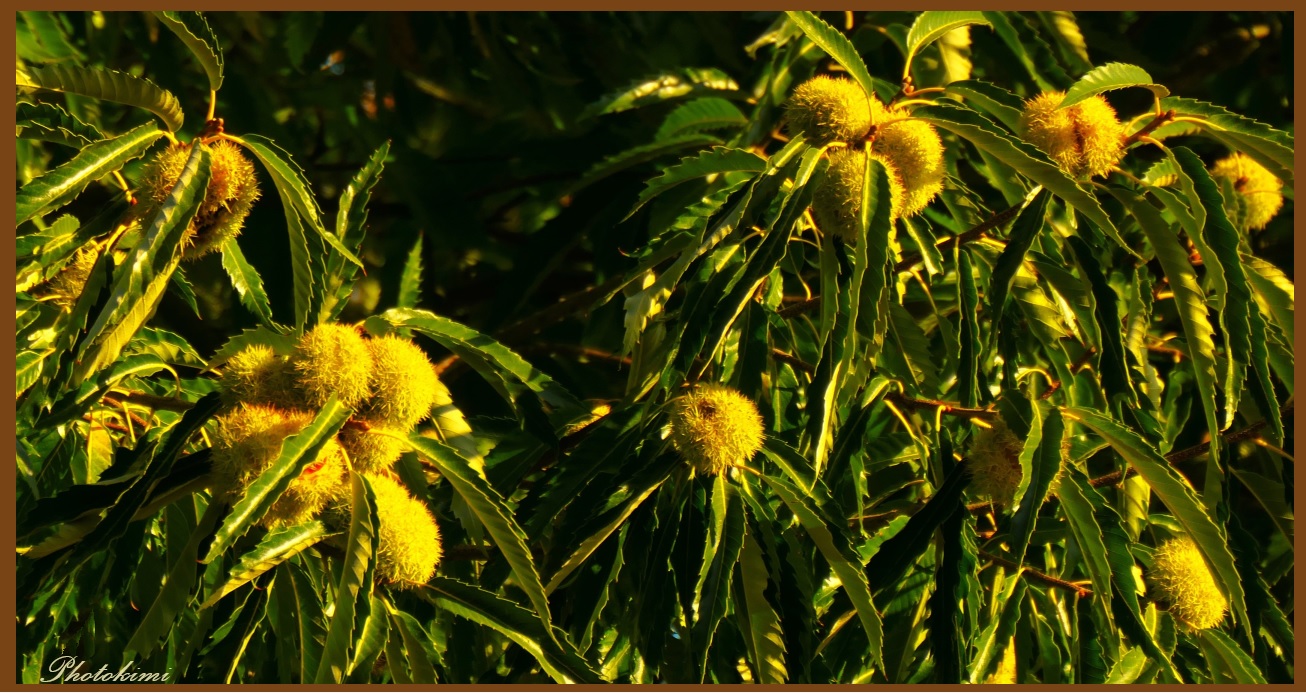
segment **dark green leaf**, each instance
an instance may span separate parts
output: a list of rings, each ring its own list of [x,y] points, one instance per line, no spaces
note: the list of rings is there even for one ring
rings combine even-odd
[[[17,193],[17,225],[60,206],[76,197],[91,183],[118,170],[127,162],[141,156],[148,147],[165,134],[152,125],[146,123],[116,138],[96,142],[86,147],[70,160],[20,188]]]
[[[352,512],[344,559],[335,593],[335,606],[315,680],[317,684],[341,683],[350,661],[350,649],[354,642],[355,616],[359,611],[359,605],[370,603],[377,552],[377,539],[380,529],[377,517],[376,499],[370,484],[364,476],[351,471]]]
[[[1209,486],[1203,488],[1208,506],[1213,507],[1219,495],[1218,477],[1220,452],[1216,435],[1222,430],[1216,407],[1216,350],[1212,337],[1214,331],[1209,319],[1205,294],[1201,288],[1194,268],[1172,229],[1165,222],[1155,207],[1137,195],[1119,188],[1112,188],[1111,192],[1130,210],[1148,238],[1174,295],[1174,300],[1189,348],[1188,355],[1192,361],[1208,429],[1212,437],[1207,481]],[[1217,484],[1210,489],[1213,480]]]
[[[478,588],[450,578],[436,577],[426,586],[417,589],[420,595],[440,608],[499,632],[519,645],[534,657],[551,677],[560,684],[599,684],[605,681],[561,633],[544,631],[534,614],[511,601]]]
[[[1146,481],[1199,548],[1233,608],[1234,615],[1249,630],[1241,582],[1222,530],[1208,515],[1191,485],[1163,458],[1135,432],[1094,411],[1078,407],[1065,409],[1064,414],[1078,421],[1106,440]]]
[[[487,480],[476,472],[473,465],[452,448],[434,439],[414,434],[407,440],[421,455],[432,462],[480,521],[509,564],[518,585],[527,595],[535,608],[546,634],[554,636],[547,595],[526,540],[526,535],[520,528],[502,496],[490,486]]]
[[[1044,229],[1047,204],[1050,196],[1045,189],[1040,188],[1021,211],[1011,229],[1006,246],[996,262],[990,275],[988,300],[990,319],[994,325],[998,325],[1005,310],[1007,297],[1014,276],[1024,262],[1026,254],[1033,245],[1039,234]]]
[[[399,308],[416,308],[421,292],[423,267],[422,260],[422,239],[420,235],[409,252],[400,276],[399,290],[395,305]]]
[[[311,423],[298,433],[285,439],[278,459],[253,481],[225,519],[202,562],[207,564],[218,558],[263,517],[280,496],[308,465],[315,460],[319,452],[341,428],[352,412],[338,403],[333,394]]]
[[[850,548],[842,548],[836,544],[835,536],[825,522],[808,504],[801,490],[792,486],[788,480],[764,474],[763,478],[789,508],[834,572],[855,608],[869,641],[871,661],[882,664],[882,649],[883,629],[880,616],[875,608],[865,572],[860,562],[854,559]]]
[[[904,77],[909,76],[912,59],[924,48],[954,29],[975,24],[992,26],[982,11],[925,11],[917,15],[906,37],[907,51],[905,62]]]
[[[217,92],[222,86],[224,61],[221,49],[216,37],[201,13],[185,11],[154,11],[154,16],[175,34],[188,48],[208,77],[210,91]]]
[[[272,569],[331,534],[324,524],[317,519],[295,526],[277,529],[268,533],[255,548],[245,553],[229,572],[227,581],[210,594],[199,609],[205,609],[215,604],[222,598],[236,589]]]
[[[846,69],[851,76],[863,89],[868,96],[875,94],[875,85],[863,60],[850,40],[839,31],[812,12],[804,11],[786,11],[789,20],[801,28],[808,38]]]
[[[260,323],[270,327],[275,325],[272,319],[270,302],[263,288],[262,279],[255,268],[247,261],[235,238],[226,240],[221,246],[222,264],[239,295],[242,304],[259,318]]]
[[[159,641],[170,632],[183,609],[191,602],[197,575],[199,549],[201,542],[211,534],[221,516],[223,503],[210,501],[200,521],[193,529],[185,546],[180,548],[162,587],[125,647],[125,658],[130,661],[132,654],[147,658],[158,645]]]
[[[1109,91],[1131,87],[1143,87],[1152,91],[1158,99],[1168,96],[1170,91],[1164,86],[1154,83],[1150,75],[1140,67],[1124,63],[1108,63],[1091,70],[1070,87],[1058,108],[1066,108],[1091,97]]]
[[[17,86],[21,89],[25,88],[63,92],[126,104],[147,110],[157,115],[169,132],[177,132],[183,124],[183,113],[177,98],[170,92],[159,87],[149,80],[118,71],[68,66],[49,65],[42,67],[30,67],[25,76],[20,72]]]
[[[586,107],[581,117],[586,118],[621,112],[697,93],[726,92],[739,90],[737,83],[721,70],[714,68],[685,68],[677,71],[670,71],[641,79],[622,89],[607,95]]]
[[[1215,684],[1262,685],[1266,684],[1266,680],[1251,657],[1230,637],[1217,629],[1207,629],[1200,632],[1199,641],[1210,668],[1210,672]]]
[[[82,121],[56,104],[21,102],[16,105],[16,124],[18,137],[47,141],[66,145],[80,149],[94,142],[104,139],[104,135],[95,127]]]
[[[82,380],[118,359],[121,350],[156,309],[181,258],[180,250],[191,221],[199,209],[210,178],[211,157],[206,149],[195,147],[192,151],[174,187],[148,225],[141,241],[115,270],[111,295],[82,340],[78,353],[80,363],[75,372],[75,380]]]
[[[731,101],[718,97],[704,97],[690,101],[675,108],[665,119],[655,135],[655,140],[663,140],[680,135],[741,126],[748,124],[746,116]]]
[[[767,160],[749,151],[722,147],[715,147],[710,150],[682,159],[680,163],[665,169],[661,175],[647,181],[628,217],[653,198],[671,188],[682,183],[706,176],[737,171],[763,172],[767,167]]]

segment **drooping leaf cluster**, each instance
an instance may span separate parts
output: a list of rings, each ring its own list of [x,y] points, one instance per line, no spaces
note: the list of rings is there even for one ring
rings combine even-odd
[[[193,683],[820,683],[1255,684],[1293,681],[1294,138],[1290,125],[1290,17],[1256,13],[903,12],[710,14],[68,13],[17,13],[17,665],[21,682],[42,681],[59,654]],[[262,518],[332,437],[358,420],[332,392],[235,498],[222,489],[211,459],[227,361],[252,345],[288,354],[305,331],[331,322],[414,339],[449,386],[417,429],[390,437],[404,452],[387,474],[437,517],[444,557],[426,585],[387,584],[377,572],[388,522],[373,482],[350,474],[330,516],[268,529]],[[225,172],[209,145],[223,140],[248,158],[261,190],[240,230],[207,256],[190,258],[194,221]],[[895,118],[824,138],[787,110],[796,87],[819,75]],[[942,142],[942,190],[898,215],[907,161],[868,155],[893,122],[907,122]],[[153,158],[176,146],[189,153],[155,204],[141,205]],[[1119,132],[1091,168],[1068,165],[1109,111]],[[835,233],[812,206],[841,180],[851,228]],[[833,160],[861,150],[859,176],[835,176]],[[1028,104],[1042,94],[1040,117],[1053,134],[1032,136]]]

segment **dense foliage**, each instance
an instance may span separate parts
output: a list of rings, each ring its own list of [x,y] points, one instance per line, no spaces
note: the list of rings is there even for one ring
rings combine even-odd
[[[751,14],[17,13],[17,663],[21,681],[75,680],[104,666],[197,683],[1236,683],[1293,682],[1293,151],[1289,14],[889,12]]]

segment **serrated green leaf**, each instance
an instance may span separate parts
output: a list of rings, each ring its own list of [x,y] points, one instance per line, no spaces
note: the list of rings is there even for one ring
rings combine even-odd
[[[371,197],[371,192],[383,173],[391,142],[387,140],[373,152],[368,161],[354,176],[341,194],[335,227],[336,234],[348,248],[357,250],[364,236],[367,217],[367,205]]]
[[[1250,314],[1254,309],[1250,286],[1239,255],[1240,235],[1226,216],[1220,191],[1199,159],[1189,148],[1180,147],[1172,149],[1172,154],[1191,183],[1197,200],[1194,204],[1204,208],[1205,228],[1201,231],[1209,254],[1204,257],[1204,265],[1217,265],[1228,290],[1223,300],[1217,304],[1220,326],[1225,338],[1225,416],[1222,427],[1231,427],[1238,408],[1248,366],[1254,364]],[[1274,411],[1263,413],[1275,420],[1276,434],[1278,429],[1277,401],[1273,401],[1273,390],[1271,386],[1269,390],[1270,401],[1274,402]],[[1268,376],[1267,366],[1261,362],[1256,365]]]
[[[980,406],[979,366],[982,347],[979,329],[977,288],[970,253],[959,246],[954,247],[957,268],[959,317],[958,337],[961,349],[958,356],[957,377],[958,399],[962,407],[973,408]]]
[[[431,657],[434,650],[421,627],[412,616],[402,611],[395,610],[390,613],[391,623],[402,639],[408,656],[408,661],[412,684],[435,684],[437,680]]]
[[[917,15],[906,37],[907,49],[903,78],[909,77],[913,58],[924,48],[954,29],[975,24],[991,26],[990,20],[980,11],[925,11]]]
[[[700,674],[706,675],[709,651],[720,622],[725,616],[728,608],[735,601],[730,594],[731,578],[736,569],[743,543],[745,530],[744,505],[739,492],[731,487],[723,476],[718,476],[714,486],[711,502],[713,517],[709,533],[710,553],[705,551],[704,558],[695,592],[696,613],[692,626],[694,643],[702,650],[697,656]]]
[[[423,268],[422,261],[422,238],[420,235],[408,254],[400,276],[399,292],[396,301],[396,308],[414,308],[419,298],[421,289]]]
[[[315,589],[306,571],[292,562],[281,565],[277,571],[278,577],[288,576],[291,582],[293,599],[293,612],[298,620],[298,634],[299,670],[303,683],[311,680],[317,672],[322,654],[322,645],[325,639],[325,630],[323,626],[326,621],[324,605],[321,597]]]
[[[857,243],[864,243],[865,271],[856,290],[855,300],[850,288],[849,303],[855,302],[849,309],[849,327],[856,327],[847,340],[858,338],[868,340],[865,349],[871,354],[878,354],[883,344],[889,321],[888,311],[883,308],[890,301],[891,249],[895,235],[894,224],[891,215],[889,173],[879,160],[868,156],[863,180],[862,201],[857,227],[861,235]],[[857,354],[858,343],[851,343],[845,353],[849,356]]]
[[[978,647],[969,669],[969,684],[984,684],[1002,661],[1005,650],[1012,647],[1011,640],[1019,623],[1021,608],[1028,582],[1022,579],[1018,571],[1006,579],[1007,585],[1000,596],[997,595],[998,617],[990,622],[978,638]]]
[[[1044,25],[1052,34],[1061,51],[1061,55],[1071,70],[1077,72],[1085,72],[1092,69],[1086,43],[1073,12],[1068,11],[1036,12]]]
[[[599,684],[605,681],[565,637],[555,631],[543,632],[534,614],[517,604],[480,588],[449,578],[437,576],[427,585],[416,590],[421,596],[438,607],[501,633],[519,645],[534,657],[551,677],[560,684]]]
[[[1208,664],[1214,684],[1265,685],[1266,680],[1253,659],[1231,637],[1216,629],[1207,629],[1199,632],[1199,642]]]
[[[391,144],[388,140],[373,152],[367,163],[357,172],[341,194],[335,224],[335,233],[345,247],[357,254],[365,237],[368,211],[367,206],[370,201],[372,189],[380,179]],[[343,257],[333,254],[326,260],[326,270],[322,281],[326,286],[326,293],[319,314],[319,322],[328,322],[335,319],[344,308],[352,292],[352,282],[358,271],[356,266],[348,265]]]
[[[789,20],[801,28],[808,38],[846,69],[851,76],[863,89],[867,95],[876,95],[875,84],[863,60],[850,40],[835,28],[810,11],[786,11]]]
[[[1250,626],[1241,582],[1223,532],[1203,508],[1193,487],[1163,458],[1135,432],[1099,413],[1085,408],[1072,407],[1064,409],[1064,414],[1078,421],[1106,440],[1145,480],[1198,547],[1231,606],[1237,620],[1242,623],[1250,638]]]
[[[662,174],[647,181],[635,205],[627,215],[627,219],[649,201],[658,195],[682,183],[703,177],[730,172],[743,171],[758,173],[765,171],[768,167],[767,160],[749,151],[722,147],[715,147],[690,157],[685,157],[677,164],[665,169]]]
[[[56,104],[21,102],[16,105],[16,128],[18,137],[47,141],[66,145],[80,149],[94,142],[104,139],[104,135],[95,127],[80,120]]]
[[[362,627],[351,658],[349,668],[346,675],[352,675],[358,668],[368,666],[373,663],[384,648],[389,637],[389,617],[385,607],[381,601],[374,592],[370,599],[370,604],[367,617]]]
[[[53,351],[42,353],[27,350],[16,353],[16,397],[20,396],[38,380],[42,371],[44,359]]]
[[[20,74],[17,87],[27,89],[36,89],[76,94],[93,98],[121,103],[147,110],[158,116],[169,132],[176,132],[182,127],[184,115],[178,101],[171,92],[160,87],[149,80],[118,71],[71,66],[47,65],[43,67],[28,67],[25,80]]]
[[[598,516],[599,521],[607,520],[601,527],[586,536],[567,557],[565,561],[554,574],[545,588],[545,593],[552,595],[574,571],[584,565],[585,561],[619,528],[623,526],[630,517],[666,480],[669,473],[663,473],[640,479],[637,484],[632,484],[628,498],[606,516]]]
[[[1079,236],[1073,236],[1066,240],[1072,250],[1081,273],[1088,282],[1094,300],[1094,312],[1097,322],[1096,331],[1101,341],[1101,360],[1102,382],[1110,398],[1124,397],[1127,402],[1136,402],[1137,397],[1132,380],[1128,376],[1125,348],[1118,324],[1118,295],[1106,280],[1103,270],[1087,241]]]
[[[156,486],[170,475],[178,455],[197,430],[218,411],[221,401],[216,392],[202,398],[167,432],[162,441],[144,442],[139,449],[146,468],[117,499],[94,528],[90,530],[64,560],[64,566],[70,572],[123,534],[128,526],[145,506]]]
[[[277,459],[251,483],[223,521],[203,561],[206,565],[217,559],[265,515],[268,510],[288,487],[317,456],[319,452],[340,429],[352,413],[332,395],[310,424],[298,433],[286,438]]]
[[[1012,557],[1017,564],[1024,565],[1024,560],[1030,539],[1035,531],[1039,511],[1048,495],[1053,483],[1061,473],[1063,463],[1062,445],[1064,426],[1060,413],[1054,410],[1044,419],[1035,414],[1039,435],[1037,446],[1029,452],[1032,440],[1027,441],[1020,458],[1023,465],[1028,451],[1030,460],[1029,477],[1022,494],[1018,488],[1018,503],[1014,511],[1011,526],[1013,541],[1011,548]],[[1031,438],[1035,430],[1031,425]]]
[[[267,326],[273,326],[270,302],[263,288],[262,279],[256,269],[247,261],[236,240],[232,238],[224,242],[221,247],[222,264],[239,296],[242,304],[259,319],[260,323]]]
[[[765,596],[770,576],[762,550],[750,524],[745,535],[738,569],[735,574],[737,600],[742,600],[742,609],[736,608],[736,614],[743,624],[741,629],[750,658],[749,662],[756,684],[784,684],[789,677],[786,665],[786,650],[780,616]]]
[[[197,576],[199,547],[204,538],[208,537],[220,518],[223,506],[221,502],[211,501],[198,523],[193,529],[185,546],[180,549],[162,587],[125,647],[125,655],[129,661],[132,655],[148,657],[173,628],[181,612],[191,602]]]
[[[965,672],[966,638],[968,630],[962,619],[962,602],[974,603],[965,599],[967,574],[974,570],[973,542],[968,536],[974,532],[974,524],[959,501],[953,501],[941,526],[940,557],[934,567],[934,590],[927,602],[930,616],[924,621],[929,634],[931,656],[935,663],[934,673],[943,682],[961,682]]]
[[[852,558],[851,549],[837,546],[831,530],[821,518],[808,504],[804,493],[784,479],[763,474],[764,479],[791,511],[837,576],[845,592],[853,604],[866,634],[870,647],[870,656],[873,662],[883,665],[882,651],[883,628],[880,616],[875,607],[866,576],[860,563]]]
[[[1256,291],[1258,303],[1263,306],[1263,310],[1273,323],[1283,334],[1288,344],[1295,344],[1295,287],[1293,281],[1279,268],[1267,260],[1242,253],[1241,258],[1244,266],[1248,271],[1248,277]]]
[[[1131,254],[1141,258],[1136,251],[1121,238],[1119,232],[1096,199],[1068,177],[1040,151],[1028,144],[1012,138],[986,117],[966,107],[938,103],[916,108],[911,117],[924,120],[967,139],[975,145],[1064,200],[1099,226],[1103,231]]]
[[[23,24],[31,33],[46,55],[41,57],[43,62],[81,62],[85,56],[73,45],[60,21],[60,16],[54,12],[32,11],[19,11],[18,15]]]
[[[738,90],[738,85],[727,73],[715,68],[684,68],[679,70],[665,72],[637,80],[626,87],[607,95],[586,107],[581,115],[582,119],[625,111],[697,93],[729,92]]]
[[[1134,684],[1143,673],[1149,661],[1141,647],[1133,647],[1123,657],[1114,664],[1108,674],[1105,684],[1113,685]]]
[[[155,311],[180,261],[185,233],[203,200],[210,176],[211,157],[207,150],[197,147],[192,151],[172,191],[149,222],[141,241],[115,270],[110,297],[85,335],[78,352],[80,362],[74,372],[74,380],[82,381],[116,359],[121,350]]]
[[[988,294],[990,319],[993,325],[998,325],[1006,308],[1006,301],[1014,276],[1024,262],[1025,256],[1045,226],[1045,217],[1049,195],[1046,189],[1041,188],[1028,200],[1016,219],[1009,234],[1007,244],[995,263],[990,277]]]
[[[1215,483],[1214,488],[1204,487],[1204,492],[1212,496],[1203,499],[1212,509],[1218,498],[1219,460],[1218,432],[1222,430],[1216,406],[1216,350],[1212,337],[1214,331],[1208,316],[1208,307],[1194,268],[1172,229],[1165,222],[1156,208],[1136,194],[1117,188],[1111,188],[1112,194],[1129,209],[1150,242],[1174,295],[1174,300],[1187,341],[1208,430],[1212,437],[1207,478],[1208,485]]]
[[[1012,52],[1037,84],[1041,91],[1065,90],[1072,80],[1059,66],[1051,49],[1030,24],[1029,20],[1015,12],[984,11],[983,13],[990,22],[995,34]]]
[[[289,354],[296,344],[295,338],[283,334],[265,326],[260,326],[255,328],[247,329],[231,338],[218,349],[206,364],[206,370],[212,370],[218,368],[238,352],[252,345],[262,344],[273,347],[279,354]]]
[[[741,126],[748,124],[748,118],[732,102],[719,97],[703,97],[688,102],[677,107],[665,118],[655,135],[655,140],[663,140],[680,135]]]
[[[137,158],[164,133],[153,125],[144,124],[116,138],[98,141],[84,148],[69,161],[33,180],[18,190],[16,198],[16,225],[56,208],[73,199],[91,183],[118,170],[127,162]]]
[[[275,185],[282,197],[283,205],[288,201],[298,215],[313,231],[346,260],[361,268],[362,263],[351,250],[345,247],[338,236],[323,226],[322,213],[307,179],[302,170],[293,160],[290,154],[269,139],[260,135],[246,135],[239,138],[231,138],[254,153],[271,174]],[[292,211],[288,207],[286,213],[288,218]]]
[[[454,449],[434,439],[412,434],[407,440],[421,455],[432,462],[480,521],[509,564],[517,583],[530,599],[547,634],[554,637],[547,595],[526,540],[526,536],[518,524],[502,496],[490,486],[485,478],[477,474],[473,466]]]
[[[375,570],[379,527],[375,495],[370,484],[364,476],[351,471],[351,518],[343,563],[335,593],[335,609],[331,619],[321,659],[314,679],[317,684],[340,684],[344,677],[350,658],[350,648],[354,641],[355,617],[361,603],[370,603],[373,586],[373,575]]]
[[[186,339],[175,333],[158,328],[143,327],[124,350],[124,354],[151,354],[170,364],[179,364],[197,367],[204,367],[204,361]]]
[[[1025,104],[1019,96],[999,86],[981,80],[963,80],[950,83],[944,89],[944,93],[959,96],[970,101],[979,110],[997,119],[1011,132],[1019,132],[1021,114]]]
[[[192,11],[154,11],[154,16],[177,36],[188,48],[208,77],[210,91],[216,92],[220,89],[223,81],[224,58],[215,34],[201,13]]]
[[[954,505],[960,502],[964,490],[969,482],[969,474],[965,465],[955,465],[922,509],[913,514],[908,522],[897,534],[885,541],[867,565],[866,573],[874,591],[879,592],[892,586],[915,564],[916,560],[930,545],[935,532],[951,512]]]
[[[1220,106],[1194,99],[1178,97],[1168,97],[1161,100],[1161,109],[1174,110],[1176,115],[1196,119],[1201,130],[1234,150],[1243,152],[1271,171],[1276,176],[1282,180],[1287,191],[1293,191],[1294,175],[1294,136],[1252,119],[1234,113]]]
[[[209,595],[199,609],[205,609],[212,606],[231,592],[269,571],[332,533],[320,520],[312,520],[305,523],[271,531],[259,543],[255,548],[245,553],[229,572],[227,580]]]
[[[684,149],[712,146],[721,144],[721,140],[713,135],[699,134],[687,134],[632,147],[610,156],[591,166],[581,178],[567,189],[566,194],[573,194],[610,176],[635,166]]]
[[[1131,87],[1141,87],[1149,89],[1161,100],[1169,95],[1169,89],[1153,82],[1151,76],[1142,68],[1130,64],[1113,62],[1102,65],[1090,71],[1068,89],[1058,108],[1066,108],[1091,97],[1109,91]]]

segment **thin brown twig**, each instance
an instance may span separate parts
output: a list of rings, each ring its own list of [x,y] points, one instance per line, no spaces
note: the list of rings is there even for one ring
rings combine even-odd
[[[1080,597],[1091,597],[1092,593],[1090,589],[1053,577],[1026,566],[1022,567],[1018,563],[982,550],[977,551],[978,556],[1011,570],[1017,570],[1023,568],[1023,576],[1037,581],[1046,585],[1074,592]]]
[[[1123,147],[1128,147],[1136,142],[1149,135],[1158,128],[1171,121],[1176,117],[1176,112],[1172,109],[1158,115],[1140,130],[1129,136],[1123,142]]]
[[[442,557],[446,561],[469,561],[480,562],[487,561],[490,557],[488,549],[484,547],[471,545],[455,545],[447,549]]]
[[[1166,354],[1176,357],[1183,358],[1187,358],[1188,356],[1184,351],[1161,343],[1146,344],[1146,349],[1151,352]]]
[[[810,298],[786,305],[781,308],[777,311],[778,315],[784,318],[790,318],[805,314],[810,310],[820,305],[821,301],[820,294]]]
[[[995,417],[996,411],[989,409],[963,407],[956,403],[924,398],[913,398],[897,393],[891,393],[885,396],[896,404],[916,410],[923,409],[942,409],[944,414],[966,417],[976,417],[984,419]]]
[[[1072,376],[1076,374],[1079,370],[1083,368],[1096,352],[1095,348],[1088,348],[1075,363],[1070,366],[1069,371]],[[1046,400],[1054,394],[1062,387],[1061,379],[1057,379],[1051,382],[1048,387],[1039,397],[1040,400]]]
[[[630,357],[621,355],[597,348],[559,343],[549,343],[522,345],[521,352],[564,351],[586,357],[608,361],[618,362],[624,365],[630,365],[632,361]]]
[[[150,429],[150,423],[143,418],[131,412],[125,408],[123,402],[114,398],[108,397],[103,398],[104,403],[114,408],[121,410],[126,413],[134,424],[143,430]]]
[[[777,348],[772,348],[772,354],[773,358],[780,362],[788,364],[795,368],[810,374],[814,372],[816,368],[815,365],[810,364],[795,355],[792,355]]]
[[[131,392],[121,395],[121,401],[144,405],[156,410],[183,412],[192,408],[194,403],[177,398],[158,396],[141,392]]]
[[[95,425],[101,426],[107,429],[121,433],[130,434],[130,430],[124,426],[108,420],[95,420],[90,414],[86,414],[81,418],[85,421]]]

